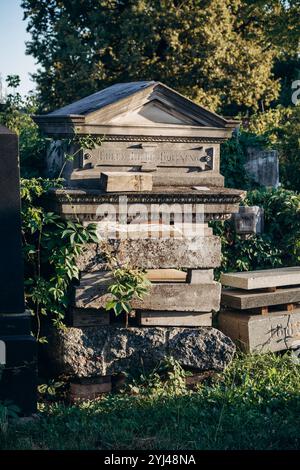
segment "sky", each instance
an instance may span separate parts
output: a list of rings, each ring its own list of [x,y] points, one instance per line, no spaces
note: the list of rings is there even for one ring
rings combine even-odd
[[[22,94],[26,94],[30,90],[34,89],[35,85],[30,78],[30,73],[33,73],[36,69],[35,61],[32,57],[25,54],[25,41],[30,40],[30,34],[26,32],[26,23],[23,19],[23,10],[20,5],[22,0],[0,0],[0,72],[3,81],[7,75],[16,74],[20,76],[21,80],[21,85],[19,90]]]

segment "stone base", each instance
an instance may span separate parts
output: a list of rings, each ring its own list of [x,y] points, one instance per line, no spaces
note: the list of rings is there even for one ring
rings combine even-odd
[[[22,314],[0,314],[0,340],[3,348],[5,363],[0,366],[0,401],[7,400],[18,406],[22,415],[30,415],[36,412],[37,390],[37,350],[35,338],[30,333],[30,313]]]
[[[53,331],[46,346],[47,360],[57,374],[63,373],[75,377],[88,377],[110,375],[122,372],[132,371],[142,368],[150,370],[155,367],[168,356],[173,356],[183,367],[195,369],[200,371],[211,370],[222,371],[232,359],[236,349],[234,343],[220,331],[209,327],[190,328],[158,327],[130,328],[116,327],[104,327],[67,328],[66,330]]]

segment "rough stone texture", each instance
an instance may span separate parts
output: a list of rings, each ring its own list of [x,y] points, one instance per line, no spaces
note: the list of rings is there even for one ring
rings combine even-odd
[[[202,269],[219,267],[221,259],[221,243],[219,237],[215,236],[210,236],[206,237],[180,238],[156,238],[113,240],[109,240],[109,246],[106,241],[103,247],[99,244],[91,244],[86,247],[83,254],[79,256],[77,262],[80,271],[97,270],[103,269],[103,258],[101,254],[104,248],[109,248],[112,254],[118,256],[120,263],[147,269],[182,268]]]
[[[88,327],[84,328],[70,328],[60,331],[52,331],[47,348],[47,359],[57,373],[65,373],[79,377],[89,377],[97,375],[108,375],[125,371],[132,371],[142,366],[147,369],[151,369],[168,356],[173,356],[184,367],[197,369],[201,371],[208,370],[222,370],[232,359],[236,349],[233,342],[220,331],[210,327],[188,328],[169,328],[155,327],[133,328],[111,327]]]

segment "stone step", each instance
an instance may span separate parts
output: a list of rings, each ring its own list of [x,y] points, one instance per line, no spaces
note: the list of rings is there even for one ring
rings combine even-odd
[[[173,283],[165,282],[163,283],[154,283],[150,285],[149,291],[141,301],[137,299],[132,301],[132,307],[136,309],[166,311],[181,311],[210,312],[213,310],[218,311],[220,302],[220,298],[221,288],[219,283],[215,282],[204,284]],[[112,299],[112,295],[108,291],[108,287],[113,281],[110,273],[103,271],[87,273],[82,275],[80,285],[75,288],[74,307],[79,308],[100,309],[105,307],[108,300]]]
[[[288,267],[284,268],[243,272],[221,274],[221,285],[233,287],[247,290],[269,288],[284,286],[300,285],[300,267]]]
[[[286,304],[291,304],[300,302],[300,287],[288,288],[277,288],[275,292],[263,292],[255,290],[250,292],[245,290],[237,289],[222,289],[221,299],[221,303],[223,306],[241,310],[252,309],[263,307],[267,307]]]
[[[242,351],[249,353],[257,353],[274,352],[283,350],[300,345],[300,307],[291,313],[286,311],[282,312],[276,312],[265,315],[250,315],[229,310],[221,312],[218,317],[218,322],[219,328],[224,334],[228,336],[239,346]]]

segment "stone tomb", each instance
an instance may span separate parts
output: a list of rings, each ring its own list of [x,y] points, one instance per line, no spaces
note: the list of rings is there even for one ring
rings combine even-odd
[[[54,139],[47,157],[48,177],[63,171],[66,182],[66,188],[51,191],[45,201],[46,206],[66,219],[97,223],[100,237],[98,243],[87,245],[77,261],[81,274],[80,285],[76,286],[71,315],[72,326],[80,329],[87,338],[95,335],[95,328],[107,328],[111,318],[103,309],[108,298],[109,273],[104,272],[103,248],[108,249],[121,263],[145,269],[151,279],[151,269],[156,272],[149,294],[143,300],[133,302],[136,313],[134,335],[149,337],[151,328],[178,327],[188,335],[205,334],[220,341],[219,333],[207,332],[212,323],[212,313],[220,308],[220,284],[213,280],[213,269],[220,265],[221,242],[207,225],[210,220],[224,220],[237,211],[243,195],[241,191],[224,188],[224,180],[219,170],[220,144],[230,137],[238,123],[224,118],[201,107],[161,83],[150,81],[115,85],[46,115],[34,117],[44,132]],[[101,137],[101,144],[92,149],[78,149],[75,143],[66,147],[65,140],[75,135]],[[71,153],[77,150],[77,155],[73,162],[64,163],[63,152]],[[59,341],[69,345],[67,332]],[[113,210],[114,218],[107,217],[107,207]],[[120,339],[127,332],[120,327]],[[70,328],[70,336],[74,336],[74,328]],[[113,332],[118,336],[118,326]],[[215,347],[210,347],[212,356]],[[108,373],[115,372],[113,366]],[[188,342],[182,347],[189,348]]]

